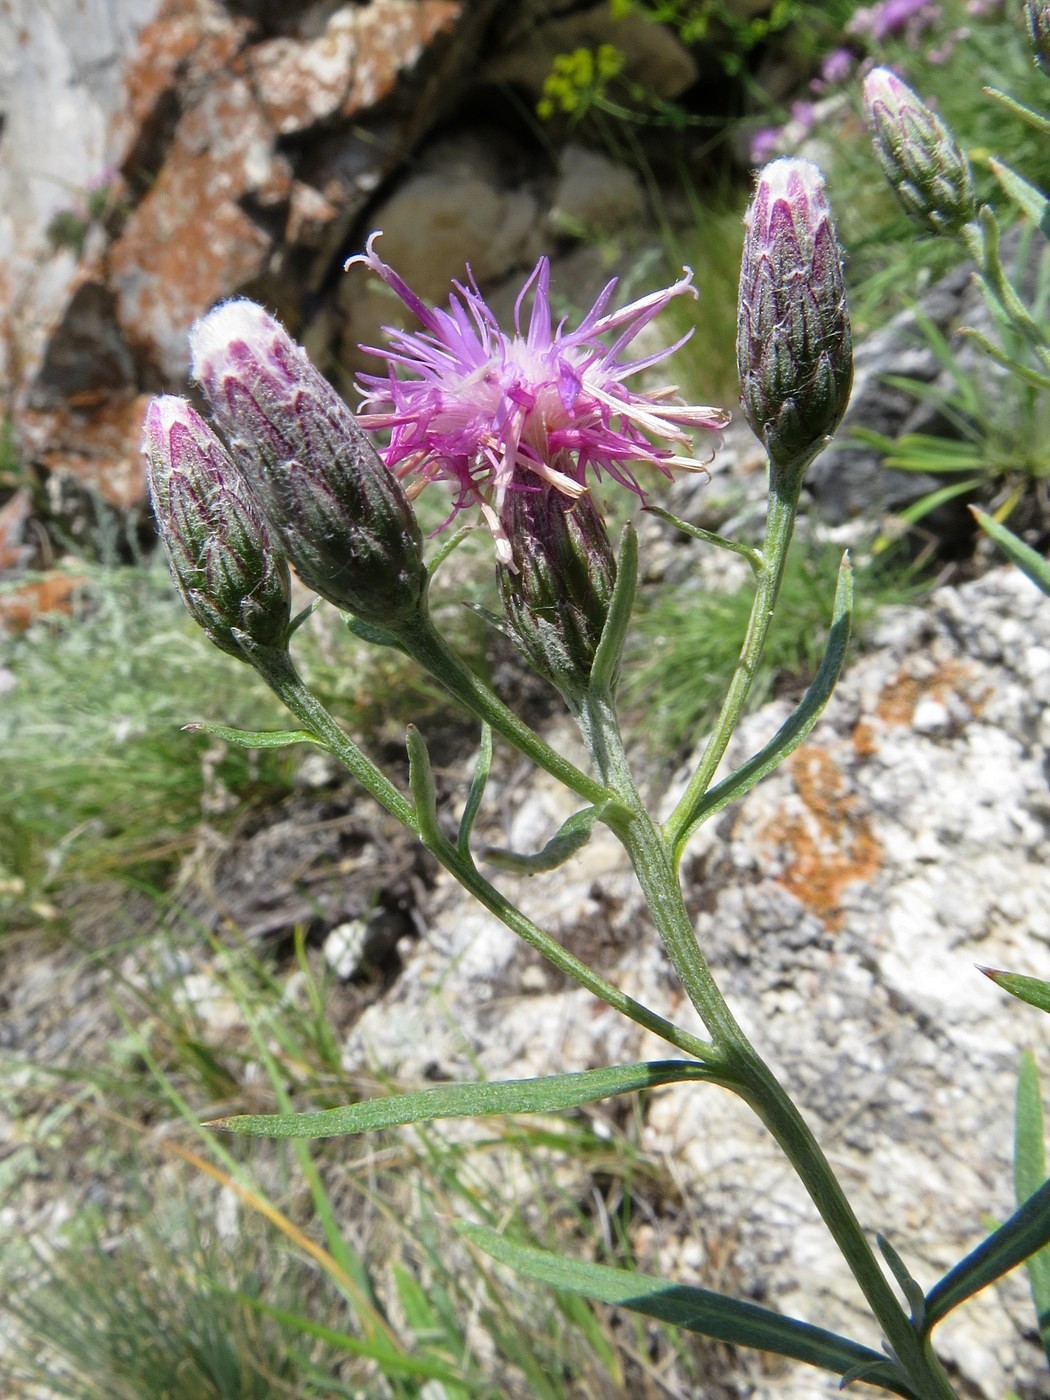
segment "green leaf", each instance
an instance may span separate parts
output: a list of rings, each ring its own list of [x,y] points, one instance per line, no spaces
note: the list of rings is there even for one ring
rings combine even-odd
[[[301,743],[312,743],[317,744],[321,742],[315,735],[306,730],[272,731],[246,731],[208,722],[195,722],[183,726],[184,732],[209,734],[226,742],[250,749],[274,749]]]
[[[586,845],[591,836],[594,825],[600,814],[598,806],[590,806],[571,815],[538,853],[527,855],[501,848],[489,847],[484,852],[485,859],[500,868],[524,874],[544,873],[559,867]]]
[[[638,543],[636,531],[628,524],[623,531],[617,563],[616,579],[605,624],[596,650],[589,680],[589,688],[597,694],[613,694],[618,676],[625,640],[636,596],[638,573]]]
[[[930,493],[914,504],[900,511],[897,518],[907,524],[914,524],[931,511],[950,500],[982,486],[982,477],[963,480]]]
[[[776,767],[805,740],[825,708],[840,675],[848,645],[853,602],[853,573],[848,554],[841,561],[835,595],[832,620],[824,655],[818,672],[798,707],[764,747],[725,779],[708,790],[689,817],[675,843],[676,860],[692,835],[702,823],[740,797]]]
[[[972,513],[981,527],[999,547],[1045,594],[1050,595],[1050,563],[1001,523],[975,507],[971,507]],[[1050,1010],[1050,1005],[1042,1008]],[[1020,994],[1013,990],[1014,996]],[[999,974],[1006,977],[1010,974]],[[1008,985],[1006,990],[1012,990]]]
[[[995,158],[989,158],[988,163],[1006,194],[1032,221],[1045,235],[1050,236],[1050,203],[1038,189],[1006,165]]]
[[[355,1104],[314,1112],[265,1115],[240,1115],[212,1120],[207,1125],[241,1134],[279,1138],[317,1138],[339,1136],[445,1118],[559,1112],[616,1095],[682,1081],[718,1079],[710,1069],[694,1061],[671,1061],[644,1062],[540,1078],[505,1081],[443,1085],[432,1089],[367,1100]]]
[[[996,88],[985,86],[981,92],[998,102],[1023,121],[1040,131],[1050,134],[1050,120],[1032,108],[1019,102]]]
[[[753,570],[758,571],[763,563],[761,551],[750,545],[732,540],[685,521],[660,507],[650,505],[645,507],[647,512],[665,521],[689,536],[740,555],[748,560]]]
[[[492,755],[492,737],[490,725],[482,722],[478,760],[460,821],[456,843],[457,848],[462,856],[469,859],[470,840],[475,822],[482,802],[491,767]]]
[[[379,625],[361,619],[349,612],[341,612],[341,617],[348,630],[359,639],[369,644],[393,649],[408,654],[400,637],[393,632]]]
[[[1041,1187],[1000,1227],[941,1279],[927,1295],[925,1333],[929,1333],[950,1311],[1050,1243],[1050,1181]]]
[[[1035,369],[1008,355],[982,332],[972,327],[959,327],[959,334],[966,337],[976,343],[984,353],[1024,382],[1042,390],[1050,389],[1050,376]]]
[[[1044,1125],[1039,1076],[1034,1056],[1029,1050],[1022,1057],[1018,1078],[1016,1105],[1015,1149],[1015,1191],[1019,1206],[1029,1199],[1047,1179]],[[1050,1363],[1050,1248],[1044,1248],[1031,1256],[1026,1263],[1037,1321],[1044,1351]]]
[[[449,844],[442,831],[437,812],[437,793],[429,754],[425,741],[416,726],[408,725],[406,733],[406,743],[409,759],[409,773],[410,787],[419,827],[420,839],[429,851],[440,852]]]
[[[920,1329],[925,1311],[925,1298],[921,1287],[911,1274],[898,1252],[888,1239],[881,1234],[876,1234],[876,1241],[909,1305],[913,1325]]]
[[[510,1241],[487,1227],[460,1225],[459,1232],[492,1257],[526,1277],[645,1315],[724,1342],[759,1349],[813,1365],[841,1376],[867,1366],[864,1377],[906,1398],[913,1394],[893,1364],[883,1355],[837,1334],[759,1306],[696,1287],[673,1284],[657,1278],[607,1266],[583,1263]]]

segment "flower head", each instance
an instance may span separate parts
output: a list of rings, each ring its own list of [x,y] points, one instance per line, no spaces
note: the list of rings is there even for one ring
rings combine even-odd
[[[367,265],[391,287],[422,324],[422,332],[386,328],[390,349],[365,348],[388,361],[388,375],[360,375],[364,427],[391,429],[390,443],[380,454],[398,476],[417,475],[413,495],[431,480],[449,480],[455,493],[452,512],[479,505],[494,535],[499,562],[514,567],[506,520],[509,492],[549,487],[576,501],[588,490],[587,471],[599,478],[604,472],[645,499],[632,464],[648,463],[670,478],[673,468],[702,469],[704,464],[691,455],[693,429],[718,434],[730,417],[718,408],[689,406],[675,402],[673,387],[642,393],[626,387],[624,380],[663,361],[686,340],[632,360],[627,348],[672,298],[693,290],[690,271],[672,286],[614,310],[607,310],[617,281],[610,281],[574,331],[551,323],[549,261],[542,257],[517,297],[513,335],[502,330],[474,282],[455,284],[448,311],[428,307],[374,251],[375,233],[363,253],[348,261]],[[526,329],[522,330],[522,308],[530,291],[533,299]]]
[[[1050,2],[1046,0],[1025,0],[1025,13],[1035,62],[1044,74],[1050,75]]]
[[[941,120],[893,71],[881,67],[873,69],[864,80],[863,91],[866,116],[877,158],[900,203],[911,218],[928,232],[956,235],[976,217],[975,191],[969,161]]]
[[[145,418],[143,444],[154,511],[174,579],[191,614],[216,646],[243,661],[249,659],[238,637],[261,647],[282,648],[286,641],[291,613],[288,569],[258,505],[219,439],[184,399],[167,395],[152,399]]]
[[[390,475],[344,401],[280,324],[259,305],[242,298],[221,304],[195,323],[190,336],[193,373],[243,475],[262,504],[288,558],[304,582],[326,600],[368,621],[392,626],[415,617],[425,604],[426,578],[419,528],[401,485]]]
[[[772,485],[797,497],[803,469],[839,424],[850,397],[853,368],[851,335],[839,247],[819,168],[804,159],[780,158],[759,173],[755,195],[747,210],[739,292],[737,357],[742,391],[741,402],[748,422],[769,453]]]

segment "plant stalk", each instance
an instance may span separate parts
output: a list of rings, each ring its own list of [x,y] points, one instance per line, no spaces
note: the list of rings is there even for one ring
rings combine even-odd
[[[756,570],[757,587],[739,659],[717,719],[700,762],[684,793],[664,827],[676,864],[692,831],[697,809],[711,784],[738,723],[752,685],[774,614],[794,527],[798,500],[771,491],[768,504],[766,533]]]
[[[744,1033],[720,991],[696,939],[679,883],[672,848],[644,807],[627,770],[627,760],[611,705],[605,699],[591,697],[586,718],[600,771],[620,799],[616,814],[629,807],[629,818],[614,815],[610,823],[628,853],[655,924],[685,990],[710,1033],[728,1074],[718,1080],[739,1094],[763,1122],[792,1165],[829,1230],[911,1385],[922,1400],[958,1400],[933,1352],[925,1347],[884,1275],[847,1198],[819,1144],[790,1097]]]
[[[465,709],[486,723],[528,758],[590,803],[601,804],[608,801],[610,794],[605,786],[583,772],[548,744],[498,698],[447,644],[425,614],[397,632],[398,642],[410,656],[434,676]]]

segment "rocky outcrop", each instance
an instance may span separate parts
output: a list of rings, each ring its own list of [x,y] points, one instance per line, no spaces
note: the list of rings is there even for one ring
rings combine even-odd
[[[616,22],[605,4],[567,11],[555,0],[508,8],[493,0],[375,0],[283,6],[234,0],[114,0],[90,10],[66,0],[32,10],[24,26],[0,9],[0,96],[5,122],[0,150],[0,392],[14,423],[14,450],[38,478],[37,509],[86,541],[100,499],[123,516],[144,503],[137,442],[145,394],[185,388],[188,330],[194,319],[223,297],[244,291],[272,305],[322,364],[339,368],[344,386],[391,308],[361,277],[343,279],[341,265],[373,226],[385,229],[384,252],[425,295],[441,297],[468,264],[486,289],[532,265],[540,249],[636,221],[644,204],[638,180],[599,151],[572,145],[553,151],[523,124],[553,53],[578,43],[618,42],[630,55],[631,73],[671,98],[696,78],[695,62],[667,30],[636,18]]]

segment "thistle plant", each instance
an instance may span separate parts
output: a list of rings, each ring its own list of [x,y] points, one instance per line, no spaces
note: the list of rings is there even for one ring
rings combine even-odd
[[[717,1084],[739,1096],[760,1118],[805,1186],[867,1301],[884,1350],[726,1295],[522,1248],[469,1222],[459,1228],[476,1245],[525,1274],[726,1341],[777,1353],[918,1400],[955,1394],[931,1345],[931,1328],[950,1308],[1050,1239],[1050,1208],[1043,1193],[924,1297],[892,1248],[881,1246],[906,1302],[889,1282],[824,1153],[787,1092],[744,1034],[693,931],[677,874],[685,847],[699,827],[793,752],[817,722],[843,664],[850,619],[851,573],[842,561],[829,641],[818,675],[794,713],[757,753],[716,784],[714,779],[739,720],[776,605],[806,468],[833,435],[849,400],[852,355],[839,249],[820,171],[804,160],[782,160],[761,173],[748,215],[740,288],[738,350],[743,409],[769,456],[768,524],[760,547],[724,538],[650,507],[687,534],[744,557],[756,578],[753,609],[718,719],[675,811],[659,824],[640,796],[617,715],[617,686],[638,577],[638,540],[629,524],[614,551],[593,487],[609,480],[646,502],[652,485],[680,470],[704,470],[729,416],[719,408],[681,404],[673,387],[646,389],[628,382],[662,364],[677,345],[639,351],[633,345],[673,299],[693,291],[690,271],[669,287],[617,308],[611,281],[576,327],[551,322],[549,264],[542,258],[518,298],[512,330],[502,329],[474,282],[454,286],[447,311],[427,306],[376,253],[374,236],[354,262],[382,279],[417,318],[420,329],[388,331],[386,373],[361,376],[365,411],[355,420],[281,328],[260,308],[236,301],[211,312],[192,331],[193,369],[228,451],[181,401],[161,400],[151,408],[145,439],[159,523],[177,581],[194,614],[217,644],[238,650],[287,704],[302,727],[272,735],[217,731],[246,747],[311,742],[337,757],[471,895],[580,987],[665,1041],[678,1055],[654,1062],[571,1070],[543,1079],[454,1084],[324,1111],[222,1119],[218,1125],[235,1132],[310,1138],[454,1116],[554,1111],[664,1083]],[[550,937],[507,898],[473,852],[472,833],[485,793],[494,735],[556,777],[584,803],[542,852],[518,858],[547,870],[584,846],[598,821],[619,839],[647,902],[654,928],[705,1030],[698,1035],[632,998]],[[408,730],[409,779],[404,791],[357,747],[301,681],[292,662],[283,559],[370,644],[397,648],[423,666],[480,724],[479,759],[454,836],[439,819],[427,743],[417,728]],[[586,770],[559,753],[471,671],[436,627],[428,608],[428,585],[458,534],[426,563],[410,501],[422,490],[451,490],[446,521],[479,514],[492,537],[505,626],[529,662],[563,697],[591,756]],[[186,479],[195,508],[175,510]]]

